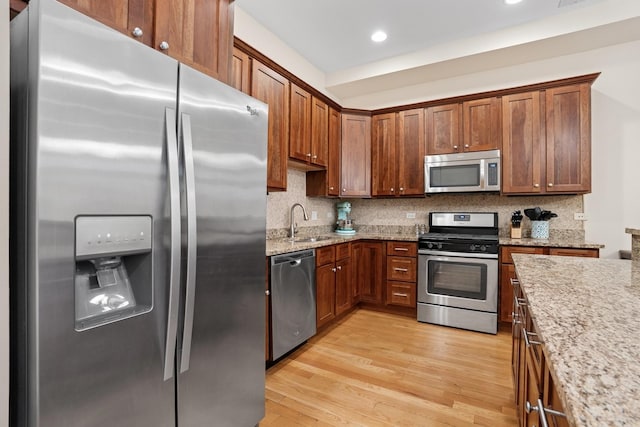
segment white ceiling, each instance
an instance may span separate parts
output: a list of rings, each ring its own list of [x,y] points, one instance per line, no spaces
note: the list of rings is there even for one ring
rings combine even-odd
[[[235,0],[237,5],[319,69],[328,74],[463,39],[513,27],[594,4],[603,0],[524,0],[516,5],[506,6],[503,0]],[[384,30],[388,35],[388,39],[381,43],[371,42],[370,37],[375,30]]]
[[[381,99],[372,101],[370,94],[389,94],[395,90],[409,90],[414,86],[470,74],[577,53],[640,39],[640,0],[523,0],[520,4],[508,6],[501,0],[236,0],[236,35],[290,70],[338,101],[353,108],[378,108],[389,101]],[[388,39],[380,44],[374,44],[369,37],[378,28],[388,32]],[[286,52],[291,50],[313,69],[295,60]]]

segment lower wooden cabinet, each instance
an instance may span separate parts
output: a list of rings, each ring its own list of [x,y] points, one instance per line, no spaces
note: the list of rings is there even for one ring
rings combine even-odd
[[[500,279],[499,287],[500,291],[500,297],[499,318],[501,322],[512,322],[512,310],[513,294],[509,279],[515,279],[516,276],[511,255],[515,253],[554,255],[563,256],[592,257],[599,258],[599,249],[585,248],[565,248],[547,247],[525,246],[506,246],[501,246],[500,253],[500,269],[499,273]]]
[[[386,243],[386,279],[385,288],[386,292],[385,305],[390,306],[396,306],[416,308],[416,289],[417,267],[417,244],[412,242],[403,242],[391,241]]]
[[[318,248],[316,253],[316,323],[318,328],[322,327],[339,315],[352,308],[353,304],[351,285],[352,278],[351,265],[351,243],[342,244]]]
[[[353,244],[354,270],[354,284],[357,289],[357,295],[353,295],[356,301],[371,303],[381,305],[383,302],[383,279],[384,243],[377,241],[362,241]]]

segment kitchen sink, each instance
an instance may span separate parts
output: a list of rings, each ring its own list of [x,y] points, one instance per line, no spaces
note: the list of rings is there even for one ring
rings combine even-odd
[[[320,241],[329,240],[333,238],[330,236],[315,236],[313,237],[297,237],[293,239],[290,240],[293,242],[298,242],[302,243],[309,242],[316,242]]]

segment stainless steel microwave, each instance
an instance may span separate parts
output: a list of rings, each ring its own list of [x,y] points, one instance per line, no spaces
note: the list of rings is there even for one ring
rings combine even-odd
[[[485,151],[425,156],[425,193],[464,192],[500,192],[500,181],[501,173],[500,150]]]

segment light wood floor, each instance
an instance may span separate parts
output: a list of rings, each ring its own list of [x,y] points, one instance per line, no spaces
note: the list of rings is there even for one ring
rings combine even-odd
[[[327,426],[348,425],[371,426],[464,426],[479,425],[496,427],[517,425],[510,368],[510,334],[501,331],[497,336],[420,323],[414,319],[366,310],[357,310],[334,327],[315,337],[287,358],[269,369],[266,376],[266,415],[259,426]]]

